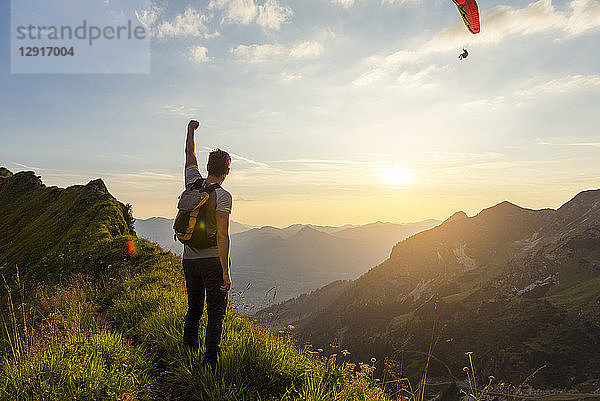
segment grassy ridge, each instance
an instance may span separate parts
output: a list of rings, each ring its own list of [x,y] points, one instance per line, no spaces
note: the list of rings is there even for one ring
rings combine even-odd
[[[219,400],[302,400],[385,399],[381,390],[374,386],[365,374],[350,373],[345,366],[315,359],[307,350],[298,351],[291,341],[278,337],[230,310],[227,314],[224,326],[223,351],[218,371],[215,376],[201,365],[201,354],[191,353],[183,348],[181,341],[186,302],[178,258],[136,238],[134,242],[138,251],[132,262],[146,266],[144,271],[110,287],[102,285],[102,291],[80,275],[73,276],[70,283],[51,291],[37,293],[36,322],[30,313],[21,318],[20,307],[14,309],[15,324],[8,323],[5,328],[10,343],[0,369],[0,400],[105,399],[144,399]],[[12,292],[13,304],[18,300],[18,294]],[[207,325],[205,316],[202,325]]]
[[[298,350],[288,336],[277,336],[230,310],[225,319],[221,362],[215,375],[200,365],[201,355],[184,350],[181,343],[184,316],[187,304],[180,259],[148,242],[136,237],[131,226],[129,209],[110,195],[101,181],[63,189],[45,187],[33,173],[17,173],[13,177],[5,173],[0,181],[0,204],[4,218],[0,223],[0,262],[4,285],[0,327],[0,400],[163,400],[304,400],[387,399],[371,379],[371,370],[366,364],[358,374],[344,364],[316,358],[307,350]]]
[[[98,274],[123,261],[119,249],[111,244],[115,238],[126,235],[135,235],[130,207],[119,202],[109,193],[101,180],[92,181],[84,186],[80,185],[67,188],[47,187],[31,172],[21,172],[0,181],[0,203],[3,217],[0,221],[0,231],[3,239],[0,243],[0,265],[6,266],[10,274],[14,274],[14,265],[20,265],[21,275],[27,278],[27,285],[34,282],[55,283],[63,276],[67,276],[74,272],[84,272],[88,274]]]

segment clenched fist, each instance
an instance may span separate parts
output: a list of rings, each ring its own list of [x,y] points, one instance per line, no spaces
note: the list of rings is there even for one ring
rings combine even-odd
[[[193,132],[197,129],[199,128],[200,124],[197,120],[191,120],[188,124],[188,131],[192,131]]]

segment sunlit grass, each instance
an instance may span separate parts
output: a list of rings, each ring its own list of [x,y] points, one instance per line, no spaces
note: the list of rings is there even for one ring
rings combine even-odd
[[[389,399],[373,381],[372,368],[366,365],[356,371],[353,366],[330,359],[316,357],[310,350],[298,348],[289,336],[280,336],[229,309],[225,319],[220,362],[215,375],[201,364],[202,347],[194,354],[182,346],[182,328],[187,305],[180,260],[169,253],[157,252],[143,243],[136,245],[137,255],[133,262],[144,268],[124,279],[92,281],[80,275],[60,287],[40,289],[32,299],[34,306],[28,307],[17,290],[23,288],[21,283],[6,286],[10,306],[8,314],[3,314],[3,347],[6,351],[0,362],[0,400],[126,400],[149,399],[198,400],[382,400]],[[207,325],[205,315],[200,327]]]

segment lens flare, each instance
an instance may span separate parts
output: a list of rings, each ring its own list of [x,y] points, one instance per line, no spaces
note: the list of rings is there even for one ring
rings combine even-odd
[[[133,241],[131,240],[127,240],[126,243],[126,248],[129,255],[133,257],[134,256],[137,254],[135,245]]]

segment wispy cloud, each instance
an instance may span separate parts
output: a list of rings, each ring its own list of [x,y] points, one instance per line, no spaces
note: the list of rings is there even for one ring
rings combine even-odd
[[[545,141],[539,138],[535,141],[536,146],[537,145],[548,146],[557,146],[562,147],[566,146],[585,147],[600,147],[600,142],[553,142]]]
[[[208,6],[208,10],[221,10],[223,13],[221,23],[230,23],[249,24],[255,19],[258,12],[257,7],[253,0],[211,0]]]
[[[256,167],[267,168],[272,168],[269,164],[259,161],[254,160],[229,151],[228,152],[232,159],[233,160],[241,161],[249,164]],[[206,153],[210,152],[214,149],[204,146],[200,148]]]
[[[558,11],[553,5],[551,0],[538,0],[522,8],[500,5],[482,12],[482,20],[485,24],[481,32],[476,37],[477,46],[495,45],[512,36],[524,36],[553,31],[557,33],[556,39],[565,39],[600,29],[600,2],[596,0],[572,0],[569,4],[569,10],[564,12]],[[461,22],[457,21],[455,25],[441,31],[415,50],[402,49],[385,56],[372,56],[366,59],[366,64],[370,66],[369,70],[361,74],[353,83],[357,84],[372,83],[391,75],[397,74],[400,69],[410,65],[419,64],[432,54],[453,51],[461,47],[470,36]]]
[[[558,96],[573,93],[578,91],[593,90],[597,91],[600,86],[600,75],[571,75],[550,80],[532,85],[528,80],[520,86],[529,86],[524,89],[515,91],[504,95],[487,98],[478,99],[466,102],[460,105],[461,110],[465,111],[480,110],[484,109],[489,110],[497,110],[502,107],[510,105],[516,105],[520,108],[529,101],[536,100],[546,100],[551,96]]]
[[[166,104],[162,106],[162,111],[165,113],[185,117],[191,117],[198,114],[199,110],[198,108],[187,106],[189,105],[177,104]]]
[[[293,14],[293,10],[289,7],[283,6],[276,0],[267,0],[261,5],[257,5],[254,0],[211,0],[208,6],[208,10],[217,10],[222,12],[221,23],[233,23],[247,25],[254,22],[265,29],[279,30],[282,24],[289,22]]]
[[[211,59],[208,55],[208,50],[206,47],[202,46],[193,46],[188,49],[188,55],[190,60],[198,64],[207,63],[211,61]]]
[[[349,8],[355,4],[355,0],[330,0],[331,3],[337,5],[341,6],[345,8]]]
[[[278,61],[293,59],[307,59],[319,57],[324,51],[324,47],[322,43],[315,41],[301,41],[290,47],[277,44],[266,44],[240,45],[230,50],[235,59],[244,63],[260,63]]]
[[[584,142],[580,143],[570,143],[567,145],[572,146],[583,146],[596,147],[600,147],[600,142]]]
[[[344,165],[359,165],[364,164],[369,162],[357,161],[346,160],[326,159],[314,159],[304,158],[300,159],[279,160],[271,163],[291,163],[314,164],[323,164]]]
[[[230,152],[229,153],[233,160],[237,160],[245,162],[255,166],[266,168],[270,168],[271,167],[269,164],[254,160],[250,159],[234,153]]]
[[[44,168],[32,166],[20,163],[14,162],[13,161],[13,165],[17,166],[24,169],[36,171],[41,170]]]
[[[544,96],[550,94],[561,94],[583,89],[596,88],[600,87],[600,75],[571,75],[564,77],[539,84],[532,87],[515,93],[517,96],[521,97]]]
[[[275,0],[267,0],[264,5],[258,6],[258,16],[256,20],[257,24],[264,28],[275,30],[279,30],[282,24],[288,23],[293,13],[292,9],[286,6],[281,5]]]
[[[157,27],[157,32],[156,36],[159,38],[170,37],[186,37],[190,36],[195,37],[202,37],[208,35],[208,27],[204,24],[209,20],[207,16],[190,7],[183,12],[185,13],[175,16],[174,20],[161,22]]]

